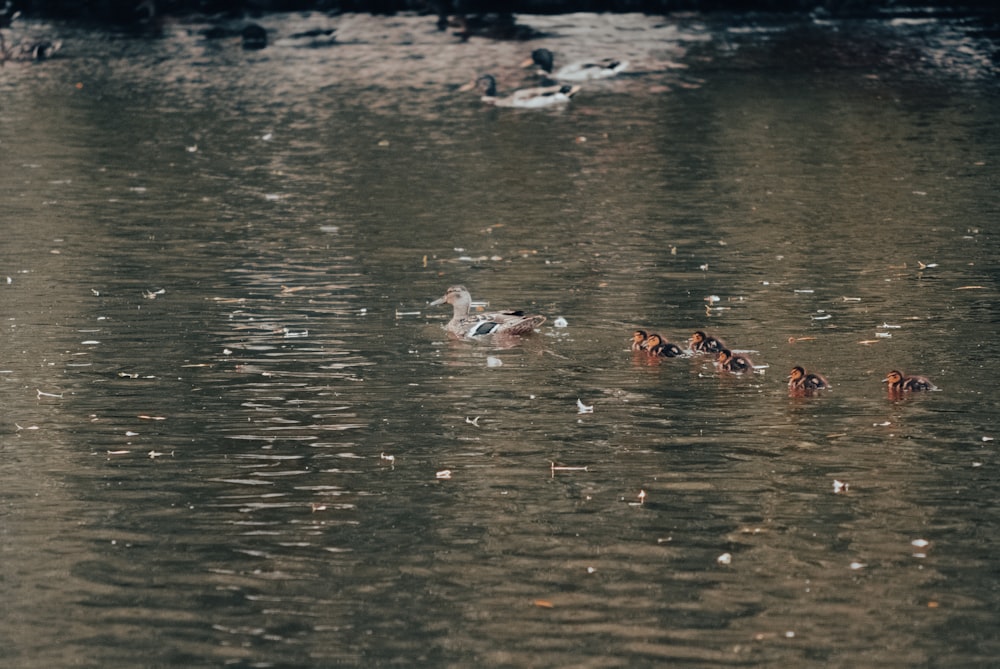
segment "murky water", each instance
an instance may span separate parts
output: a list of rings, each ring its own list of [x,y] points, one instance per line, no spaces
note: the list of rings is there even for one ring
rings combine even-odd
[[[997,327],[998,103],[994,49],[969,22],[756,23],[581,15],[530,19],[552,36],[532,44],[459,40],[433,30],[433,19],[298,15],[267,18],[273,46],[259,53],[200,37],[201,24],[173,23],[155,40],[28,24],[24,33],[61,35],[61,57],[39,65],[8,63],[0,72],[0,317],[0,534],[3,665],[12,667],[635,666],[987,666],[1000,654],[998,582]],[[567,109],[529,112],[485,108],[458,86],[489,70],[507,92],[532,80],[516,63],[541,44],[566,60],[610,53],[632,61],[632,76],[587,86]],[[456,282],[495,307],[520,306],[549,316],[540,334],[508,349],[449,341],[442,329],[449,311],[426,306]],[[756,375],[725,376],[702,356],[651,363],[627,351],[636,326],[682,341],[699,328],[718,334],[762,367]],[[890,400],[879,380],[892,368],[929,375],[943,391]],[[825,373],[835,388],[816,397],[789,397],[783,378],[795,363]],[[337,45],[314,49],[287,38],[296,31],[337,27]]]

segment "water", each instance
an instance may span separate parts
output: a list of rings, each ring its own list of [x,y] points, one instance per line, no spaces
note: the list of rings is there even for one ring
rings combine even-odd
[[[260,666],[985,666],[996,660],[997,568],[996,345],[998,162],[995,50],[968,21],[776,22],[578,15],[529,19],[555,36],[536,44],[455,41],[426,18],[324,17],[316,14],[268,17],[272,47],[247,54],[234,41],[204,41],[197,23],[170,24],[161,38],[145,39],[27,23],[25,34],[61,34],[61,57],[40,65],[9,63],[0,72],[0,188],[2,193],[0,398],[3,665],[13,667]],[[610,51],[632,60],[634,76],[590,86],[564,111],[487,110],[456,88],[483,70],[494,71],[507,91],[530,80],[515,64],[539,44],[567,60]],[[493,307],[518,306],[549,316],[542,333],[508,349],[449,341],[441,328],[450,314],[426,304],[460,281]],[[752,356],[762,373],[731,378],[697,356],[651,364],[627,351],[634,327],[653,329],[678,342],[705,328]],[[892,401],[879,381],[892,368],[929,375],[944,391]],[[835,388],[816,397],[788,397],[783,378],[795,363],[827,374]],[[282,38],[314,27],[338,27],[336,47],[306,48]]]

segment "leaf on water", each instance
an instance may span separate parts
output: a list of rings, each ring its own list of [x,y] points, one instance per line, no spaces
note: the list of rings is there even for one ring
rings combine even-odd
[[[545,608],[550,609],[554,608],[554,604],[550,601],[541,599],[537,599],[533,601],[533,605],[540,608]]]

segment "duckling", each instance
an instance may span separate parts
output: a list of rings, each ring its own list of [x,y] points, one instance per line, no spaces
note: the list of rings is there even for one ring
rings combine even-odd
[[[690,340],[692,349],[697,352],[708,353],[716,353],[725,349],[725,345],[722,341],[699,330],[694,332]]]
[[[666,341],[658,334],[653,333],[649,335],[642,344],[642,348],[650,355],[656,357],[676,357],[683,354],[682,350],[674,344]]]
[[[464,286],[456,285],[448,288],[444,296],[432,302],[428,306],[436,306],[446,303],[453,305],[453,317],[445,327],[449,333],[458,337],[470,339],[477,339],[492,335],[527,335],[547,320],[544,316],[527,314],[523,311],[507,310],[469,315],[472,299],[470,293]]]
[[[888,388],[890,392],[935,390],[939,390],[927,377],[916,375],[905,376],[900,371],[894,370],[888,373],[885,379],[881,381],[888,384]]]
[[[580,90],[579,86],[562,85],[558,84],[517,90],[505,97],[498,97],[495,76],[488,74],[483,74],[471,82],[460,87],[459,91],[467,91],[478,87],[482,92],[481,100],[485,103],[498,107],[533,109],[568,103],[572,97]]]
[[[808,372],[801,366],[794,366],[790,372],[788,386],[790,390],[816,390],[829,388],[830,385],[826,378],[819,374]]]
[[[647,334],[645,330],[638,329],[633,332],[630,349],[637,352],[645,350],[643,344],[647,338]]]
[[[562,81],[578,82],[609,78],[615,76],[628,68],[628,61],[611,58],[606,58],[594,61],[584,61],[570,64],[561,68],[553,75],[554,56],[550,49],[540,48],[532,51],[531,56],[522,63],[522,67],[538,66],[542,75]]]
[[[729,349],[723,348],[717,352],[716,359],[722,369],[729,372],[738,373],[749,372],[753,371],[753,363],[747,356],[740,354],[734,354]]]

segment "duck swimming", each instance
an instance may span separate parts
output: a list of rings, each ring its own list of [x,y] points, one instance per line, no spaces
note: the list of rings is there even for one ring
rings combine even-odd
[[[609,78],[615,76],[628,68],[629,62],[623,60],[608,58],[592,61],[583,61],[571,64],[563,67],[553,74],[554,56],[550,49],[540,48],[532,51],[530,58],[522,63],[522,67],[529,67],[533,64],[538,66],[542,75],[561,81],[579,82]]]
[[[788,378],[788,386],[790,390],[817,390],[831,387],[826,378],[819,374],[808,372],[801,366],[795,366],[792,369]]]
[[[645,349],[643,345],[648,336],[645,330],[637,329],[633,333],[630,347],[632,351],[644,351]]]
[[[446,303],[453,305],[453,317],[445,327],[450,334],[467,339],[477,339],[494,335],[524,335],[529,334],[546,320],[544,316],[527,314],[523,311],[507,310],[469,315],[472,299],[470,293],[464,286],[456,285],[448,288],[444,296],[432,302],[428,306],[436,306]]]
[[[460,91],[467,91],[478,87],[482,92],[481,100],[485,103],[498,107],[533,109],[568,103],[572,97],[580,90],[579,86],[573,86],[560,84],[522,89],[518,90],[506,97],[499,97],[497,93],[495,76],[488,74],[483,74],[471,82],[460,87]]]
[[[683,351],[679,347],[672,343],[663,340],[659,334],[650,334],[642,344],[642,348],[650,355],[656,357],[677,357],[683,355]]]
[[[726,371],[737,373],[749,372],[753,371],[753,363],[747,356],[740,354],[736,354],[725,348],[723,348],[717,352],[716,359],[722,369]]]
[[[893,370],[888,373],[886,377],[882,382],[888,383],[888,391],[893,392],[919,391],[930,390],[939,390],[927,377],[915,375],[908,376],[904,375],[899,371]]]
[[[690,340],[692,349],[697,352],[708,353],[717,353],[725,349],[725,345],[718,339],[707,334],[703,331],[699,331],[694,332]]]

